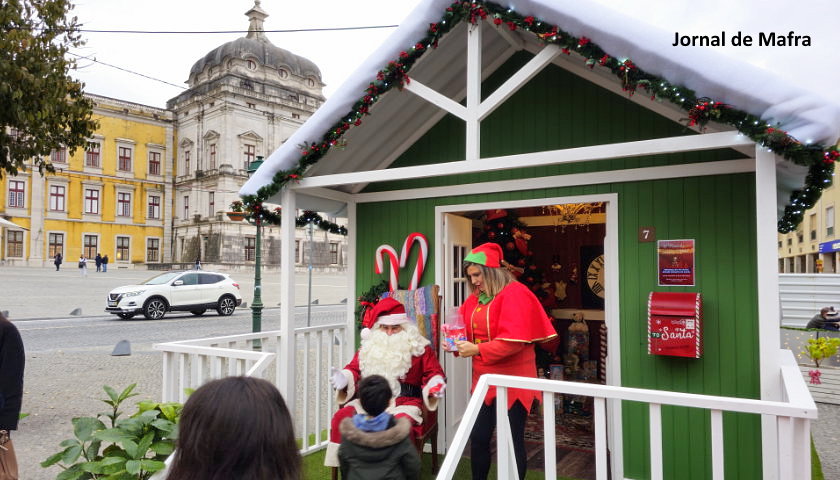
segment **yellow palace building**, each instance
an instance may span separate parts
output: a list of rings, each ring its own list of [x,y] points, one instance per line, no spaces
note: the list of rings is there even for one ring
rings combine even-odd
[[[71,155],[66,149],[52,151],[50,160],[56,168],[56,174],[41,175],[30,168],[13,176],[5,175],[0,185],[5,201],[0,209],[0,216],[21,228],[6,224],[2,230],[4,247],[0,253],[0,260],[7,265],[43,266],[52,263],[56,254],[61,253],[66,266],[74,266],[81,255],[93,260],[97,254],[108,255],[109,264],[128,264],[163,261],[164,241],[168,236],[166,199],[170,199],[172,169],[172,144],[173,138],[172,113],[162,109],[89,94],[95,103],[94,117],[99,123],[99,128],[85,150],[79,149]]]

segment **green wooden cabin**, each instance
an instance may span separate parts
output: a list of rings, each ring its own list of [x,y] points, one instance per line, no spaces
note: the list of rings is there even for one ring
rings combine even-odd
[[[806,156],[791,150],[790,136],[743,123],[772,121],[761,117],[762,104],[708,103],[723,98],[748,98],[742,90],[727,91],[726,79],[689,86],[656,74],[656,62],[631,64],[617,52],[644,40],[605,35],[591,18],[564,10],[563,2],[518,2],[516,12],[491,3],[467,5],[432,0],[422,4],[299,132],[265,162],[241,192],[246,201],[282,204],[284,215],[295,208],[340,211],[348,218],[352,299],[389,277],[374,273],[377,247],[390,244],[399,252],[408,234],[419,232],[430,240],[422,285],[440,284],[446,309],[460,304],[465,281],[456,264],[482,232],[485,211],[503,209],[529,221],[530,245],[545,271],[558,262],[567,296],[550,308],[562,329],[573,312],[583,312],[594,338],[599,324],[606,325],[606,385],[772,401],[787,401],[782,380],[775,253],[776,231],[797,224],[801,202],[785,209],[791,190],[824,186],[833,166],[823,160],[833,156],[826,140]],[[608,412],[608,442],[613,478],[713,479],[708,410],[679,407],[663,407],[661,466],[651,465],[649,406],[633,402],[614,402]],[[651,355],[648,351],[648,299],[651,292],[699,292],[702,296],[701,358]],[[727,479],[777,478],[777,424],[756,414],[724,414],[724,472]],[[694,239],[694,282],[685,286],[660,286],[657,240]],[[469,396],[468,370],[442,354],[449,381],[440,442],[446,447]],[[583,246],[600,248],[604,257],[602,304],[585,300],[591,289]],[[398,276],[403,289],[409,284],[419,250],[414,248]],[[682,78],[691,78],[693,66],[679,67]],[[283,265],[293,265],[290,249],[284,249]],[[567,205],[586,205],[576,215]]]

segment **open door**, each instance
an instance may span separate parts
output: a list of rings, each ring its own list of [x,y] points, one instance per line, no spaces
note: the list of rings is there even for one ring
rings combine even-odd
[[[443,297],[441,321],[446,318],[446,314],[461,305],[469,293],[469,286],[463,266],[463,259],[472,247],[472,221],[467,218],[451,214],[444,214],[444,245],[439,250],[443,255]],[[447,376],[447,388],[444,405],[444,425],[445,445],[450,445],[470,399],[471,375],[471,359],[457,358],[450,352],[442,351],[444,370]]]

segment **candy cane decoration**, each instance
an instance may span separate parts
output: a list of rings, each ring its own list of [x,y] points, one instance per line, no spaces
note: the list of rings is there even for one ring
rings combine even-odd
[[[390,257],[390,279],[389,290],[394,291],[398,289],[398,278],[399,262],[397,253],[393,246],[385,244],[378,246],[375,255],[375,274],[381,274],[384,272],[383,255],[386,254]]]
[[[414,242],[420,244],[420,252],[417,258],[416,266],[411,278],[409,289],[413,290],[417,289],[424,272],[424,268],[428,255],[428,241],[424,234],[414,232],[408,235],[405,240],[401,251],[400,260],[400,267],[404,268],[407,263],[411,247]]]

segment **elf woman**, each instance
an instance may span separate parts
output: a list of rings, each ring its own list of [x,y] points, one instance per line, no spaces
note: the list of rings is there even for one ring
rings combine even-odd
[[[535,295],[524,285],[516,281],[508,269],[503,266],[503,251],[497,243],[485,243],[473,249],[465,258],[465,267],[473,292],[459,309],[467,328],[468,340],[456,342],[459,356],[472,357],[472,390],[482,374],[496,374],[537,377],[533,342],[543,342],[557,336],[552,324]],[[471,433],[471,456],[472,478],[482,480],[487,478],[491,464],[490,439],[496,424],[495,404],[496,400],[496,388],[490,386]],[[526,419],[533,401],[540,401],[540,392],[531,390],[509,389],[507,404],[519,477],[524,479],[526,468],[524,434]]]

